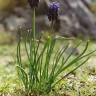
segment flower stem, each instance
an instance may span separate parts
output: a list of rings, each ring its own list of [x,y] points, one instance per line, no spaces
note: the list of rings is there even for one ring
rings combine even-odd
[[[33,36],[33,40],[35,40],[35,34],[36,36],[35,31],[35,8],[33,8],[33,12],[32,21],[32,28]]]

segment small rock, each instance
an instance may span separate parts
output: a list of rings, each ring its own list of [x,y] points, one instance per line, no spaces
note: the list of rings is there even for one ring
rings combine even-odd
[[[7,26],[8,30],[13,31],[17,29],[17,27],[21,26],[22,25],[26,22],[28,21],[26,19],[22,17],[10,16],[10,17],[5,19],[5,22]]]
[[[90,82],[96,82],[96,76],[91,75],[88,80]]]
[[[88,69],[91,71],[96,69],[96,58],[92,57],[94,58],[89,59],[88,64]]]
[[[79,55],[79,53],[78,49],[71,46],[68,48],[67,48],[66,52],[65,50],[66,54],[68,54],[72,53],[72,55],[76,55],[74,56]]]
[[[5,32],[5,28],[4,28],[3,24],[0,24],[0,32]]]

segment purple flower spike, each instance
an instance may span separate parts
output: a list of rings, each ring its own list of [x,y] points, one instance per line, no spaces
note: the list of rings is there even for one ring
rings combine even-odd
[[[51,3],[49,6],[51,9],[56,9],[57,11],[60,7],[60,4],[56,2]]]
[[[38,6],[39,0],[28,0],[28,2],[32,9],[33,8],[39,7]]]
[[[60,7],[60,4],[56,2],[54,2],[49,5],[48,13],[48,17],[49,21],[53,21],[58,19],[58,11]]]

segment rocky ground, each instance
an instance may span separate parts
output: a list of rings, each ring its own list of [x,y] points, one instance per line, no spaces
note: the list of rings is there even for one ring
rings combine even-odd
[[[70,0],[66,2],[66,0],[62,1],[64,0],[40,0],[40,3],[38,8],[36,12],[37,15],[36,20],[36,26],[37,32],[44,31],[48,31],[50,23],[47,18],[47,10],[49,2],[56,1],[60,3],[59,18],[60,22],[57,22],[54,29],[55,29],[55,31],[63,36],[72,37],[72,36],[76,37],[80,36],[79,37],[85,38],[86,35],[86,39],[87,38],[91,37],[91,34],[95,39],[95,25],[96,21],[94,15],[90,9],[89,8],[90,2],[88,3],[87,1],[88,7],[86,4],[85,0],[84,2],[81,0],[77,1],[73,0],[74,2],[71,2]],[[32,20],[31,15],[32,11],[29,6],[25,6],[27,7],[16,7],[11,11],[0,11],[0,33],[3,32],[12,32],[10,33],[16,34],[16,32],[18,29],[18,27],[22,27],[22,29],[31,28],[31,22]],[[87,21],[86,19],[87,17]]]

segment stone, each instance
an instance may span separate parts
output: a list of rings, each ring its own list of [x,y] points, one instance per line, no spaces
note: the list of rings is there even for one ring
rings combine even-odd
[[[26,19],[22,17],[18,17],[13,15],[14,16],[11,16],[5,19],[6,27],[7,25],[8,30],[13,31],[17,29],[18,27],[22,25],[26,22],[28,21]]]
[[[60,3],[59,18],[59,22],[56,22],[54,28],[56,32],[63,36],[70,37],[74,36],[75,37],[82,35],[85,39],[85,35],[87,37],[93,35],[95,36],[95,31],[96,27],[95,23],[94,18],[90,18],[90,16],[94,17],[92,13],[87,9],[87,13],[85,10],[86,9],[86,6],[82,3],[84,8],[85,8],[83,11],[82,6],[80,6],[79,5],[82,0],[52,0],[40,0],[40,2],[38,8],[36,10],[36,29],[38,29],[37,32],[41,31],[44,30],[42,31],[47,31],[48,28],[49,30],[50,22],[48,20],[46,14],[47,16],[48,5],[50,2],[54,2],[55,1]],[[31,14],[32,12],[31,8],[28,5],[26,8],[22,8],[18,7],[14,8],[13,13],[3,16],[4,15],[0,14],[0,23],[1,21],[5,24],[9,31],[13,31],[19,27],[17,26],[27,27],[31,28],[32,20]],[[71,2],[71,6],[70,4],[68,5],[69,2]],[[87,22],[89,22],[90,20],[91,24]],[[74,7],[78,6],[77,8]],[[16,4],[19,5],[19,3]],[[85,19],[86,21],[86,22],[84,21]],[[74,8],[71,8],[72,7]]]
[[[4,28],[3,24],[0,24],[0,32],[5,32],[5,28]]]
[[[65,52],[65,53],[69,55],[71,53],[73,54],[71,55],[78,56],[79,54],[79,50],[78,49],[73,47],[74,46],[70,46],[70,48],[69,46]]]

